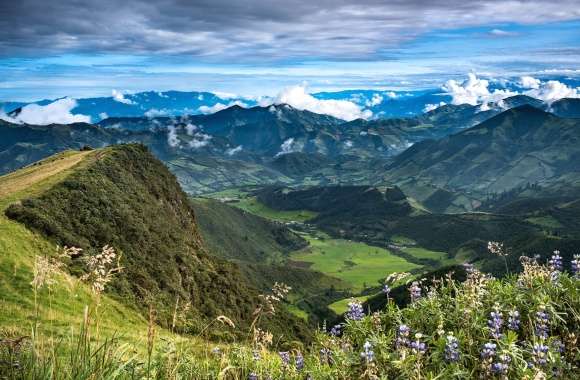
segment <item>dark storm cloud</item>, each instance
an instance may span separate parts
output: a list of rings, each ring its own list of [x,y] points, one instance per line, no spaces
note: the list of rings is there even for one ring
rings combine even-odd
[[[580,18],[580,8],[577,0],[550,2],[539,0],[496,1],[492,0],[389,0],[288,0],[284,1],[232,0],[128,0],[124,1],[102,0],[19,0],[0,2],[0,55],[8,56],[39,55],[58,53],[112,53],[181,55],[193,56],[209,60],[237,59],[243,61],[304,59],[310,57],[320,59],[382,58],[403,41],[429,30],[504,23],[539,23]]]

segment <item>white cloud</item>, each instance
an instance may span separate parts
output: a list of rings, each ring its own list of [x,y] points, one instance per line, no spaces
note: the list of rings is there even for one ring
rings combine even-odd
[[[573,88],[569,87],[565,84],[555,80],[551,80],[549,81],[541,83],[538,88],[533,88],[525,92],[526,95],[539,99],[549,104],[560,99],[565,98],[580,98],[580,93],[579,88]]]
[[[103,112],[99,113],[99,118],[102,120],[107,119],[109,117],[107,113]]]
[[[446,103],[445,102],[441,102],[437,104],[426,104],[423,110],[423,113],[426,113],[434,110],[442,106],[446,105]]]
[[[492,92],[489,91],[489,81],[484,79],[480,79],[473,73],[469,73],[467,80],[461,83],[454,80],[448,80],[442,88],[452,99],[451,103],[456,105],[463,104],[477,105],[482,103],[497,102],[501,100],[518,94],[519,93],[508,90],[497,89]]]
[[[200,133],[196,133],[193,139],[189,142],[189,146],[194,149],[198,149],[205,146],[209,144],[209,143],[212,138],[212,136],[206,134]]]
[[[243,148],[241,144],[239,147],[227,149],[225,153],[229,156],[233,156],[238,153],[242,151]]]
[[[363,110],[356,104],[347,100],[325,100],[317,99],[308,93],[306,84],[303,84],[284,88],[273,100],[261,102],[261,106],[266,106],[272,103],[277,104],[287,104],[299,110],[306,110],[317,113],[330,115],[343,120],[349,121],[360,118],[365,119],[372,117],[372,112],[369,110]]]
[[[391,91],[390,91],[386,93],[387,97],[391,98],[389,99],[394,99],[398,97],[398,96],[395,92]]]
[[[144,113],[144,116],[149,117],[154,117],[167,115],[169,113],[165,110],[161,110],[153,108],[151,109],[150,109]]]
[[[366,101],[365,104],[368,107],[372,107],[378,105],[382,103],[384,99],[380,94],[376,93],[374,93],[371,99]],[[386,95],[390,97],[388,94]]]
[[[187,135],[192,136],[193,136],[195,132],[199,129],[197,126],[190,123],[188,123],[185,127],[186,133]]]
[[[118,91],[115,88],[114,90],[113,88],[112,93],[113,100],[124,104],[130,105],[135,104],[134,102],[129,99],[125,98],[124,94],[122,92]]]
[[[289,138],[283,142],[280,147],[281,150],[274,157],[278,157],[282,155],[291,153],[296,151],[296,146],[294,138]]]
[[[199,106],[198,111],[204,114],[212,114],[230,107],[236,105],[246,108],[248,107],[248,105],[241,101],[237,100],[229,103],[227,105],[219,102],[212,106]]]
[[[505,37],[516,36],[519,34],[515,32],[506,31],[501,29],[493,29],[488,33],[492,36],[497,37]]]
[[[168,134],[167,138],[168,144],[172,147],[178,147],[180,144],[177,134],[176,127],[173,125],[168,125],[167,130],[168,128]]]
[[[12,117],[8,115],[0,115],[0,118],[13,123],[23,123],[37,125],[62,124],[68,124],[80,122],[90,123],[91,119],[90,116],[79,114],[72,114],[71,112],[77,105],[76,100],[71,98],[62,98],[44,106],[42,106],[35,104],[30,104],[23,107],[18,115]]]
[[[520,83],[523,88],[532,89],[538,89],[541,83],[542,82],[538,79],[534,78],[530,76],[522,76],[520,79]]]

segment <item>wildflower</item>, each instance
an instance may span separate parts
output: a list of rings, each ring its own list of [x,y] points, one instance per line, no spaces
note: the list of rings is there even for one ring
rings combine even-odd
[[[351,320],[357,321],[362,319],[364,316],[364,311],[362,305],[358,300],[352,299],[348,304],[348,308],[349,308],[346,314],[346,319]]]
[[[535,333],[539,337],[545,340],[548,336],[549,328],[549,315],[546,311],[544,306],[540,306],[539,310],[536,313],[535,319],[536,325]]]
[[[107,284],[112,280],[115,273],[120,272],[123,268],[119,265],[120,257],[118,259],[114,248],[107,245],[102,248],[100,253],[88,257],[86,264],[88,272],[80,278],[90,283],[95,294],[99,295],[104,291]],[[117,257],[117,262],[116,267],[113,262]]]
[[[261,356],[259,351],[257,350],[253,350],[252,352],[252,356],[254,361],[259,361],[261,360]]]
[[[391,290],[391,289],[388,284],[386,284],[384,285],[382,290],[383,294],[385,294],[387,298],[389,297]]]
[[[284,366],[286,367],[289,365],[290,361],[290,357],[289,352],[285,351],[286,352],[280,352],[278,353],[281,359]]]
[[[451,362],[457,362],[459,359],[459,352],[458,347],[459,349],[458,339],[452,335],[448,335],[446,338],[445,353],[445,360],[450,363]]]
[[[222,353],[220,348],[218,347],[214,347],[211,351],[213,355],[220,356],[221,354]]]
[[[363,352],[361,352],[361,357],[368,363],[372,362],[374,359],[374,353],[372,349],[372,345],[370,342],[366,341],[363,346]]]
[[[507,252],[504,248],[504,244],[500,242],[494,242],[490,241],[489,243],[488,241],[488,251],[491,253],[501,257],[506,256],[507,256]]]
[[[552,345],[555,351],[561,354],[564,353],[565,349],[565,345],[563,344],[561,340],[557,339],[552,342]]]
[[[283,300],[288,293],[292,288],[282,283],[276,282],[273,286],[271,290],[271,294],[262,294],[258,296],[262,301],[258,306],[254,312],[255,315],[257,315],[264,311],[267,314],[275,315],[275,304]]]
[[[493,343],[489,342],[485,344],[484,344],[483,348],[481,352],[481,357],[484,359],[493,358],[496,354],[496,349],[497,345]]]
[[[520,315],[518,311],[517,310],[513,310],[508,312],[508,323],[507,325],[508,329],[513,330],[511,331],[516,331],[519,329],[520,325]]]
[[[414,354],[422,354],[426,352],[426,344],[420,341],[423,335],[421,333],[417,333],[416,335],[415,333],[415,340],[412,341],[409,346]]]
[[[571,270],[574,277],[574,278],[579,279],[580,279],[580,255],[577,254],[573,256],[573,260],[571,262]]]
[[[553,255],[552,255],[550,260],[548,262],[550,267],[553,271],[560,272],[563,270],[562,258],[560,255],[560,251],[556,250],[555,250]]]
[[[248,380],[258,380],[258,376],[255,372],[251,372],[248,376]]]
[[[535,364],[538,365],[543,366],[547,364],[548,358],[548,350],[549,350],[548,346],[541,344],[537,344],[533,346],[533,359]]]
[[[332,352],[330,349],[326,348],[322,348],[319,353],[319,355],[321,363],[332,364]]]
[[[300,372],[304,367],[304,359],[303,355],[299,352],[298,352],[295,357],[295,362],[296,370]]]
[[[499,339],[504,335],[500,332],[503,324],[503,316],[500,310],[498,305],[495,305],[493,310],[490,314],[490,318],[488,321],[488,326],[491,332],[491,336],[495,339]]]
[[[330,331],[330,335],[335,336],[340,336],[340,335],[342,331],[343,326],[342,324],[338,324],[334,326],[333,326]]]
[[[419,286],[419,282],[415,281],[413,281],[409,290],[410,292],[411,302],[414,302],[421,298],[421,287]]]
[[[408,346],[409,342],[410,328],[406,325],[403,324],[398,327],[396,342],[395,343],[397,348],[402,348]]]
[[[499,356],[499,362],[496,362],[492,364],[492,372],[499,374],[506,375],[509,369],[509,363],[511,362],[511,358],[508,354],[503,354]]]

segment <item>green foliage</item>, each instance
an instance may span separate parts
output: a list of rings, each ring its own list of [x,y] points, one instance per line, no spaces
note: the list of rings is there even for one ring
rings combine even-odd
[[[254,308],[258,301],[258,291],[247,282],[234,264],[209,256],[204,250],[189,201],[172,174],[141,145],[125,145],[107,148],[97,153],[95,160],[40,195],[10,206],[6,211],[6,215],[47,236],[57,244],[82,247],[87,254],[109,243],[121,253],[124,270],[111,285],[111,296],[145,313],[151,303],[155,305],[160,325],[169,326],[173,324],[176,304],[187,305],[187,323],[179,327],[181,331],[193,333],[201,331],[206,322],[220,315],[226,315],[242,327],[250,324]],[[281,313],[269,322],[272,329],[280,334],[306,336],[300,321],[288,314]],[[219,334],[230,338],[238,332],[220,328]],[[78,258],[72,268],[73,273],[81,274],[81,267]]]

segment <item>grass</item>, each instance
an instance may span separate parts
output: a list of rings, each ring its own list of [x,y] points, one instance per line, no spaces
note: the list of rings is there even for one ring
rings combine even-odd
[[[331,238],[317,239],[308,236],[310,246],[304,250],[292,254],[291,259],[295,261],[311,263],[311,268],[342,280],[350,284],[353,290],[358,291],[373,285],[393,272],[405,272],[419,267],[418,265],[411,263],[400,257],[394,255],[386,249],[370,246],[363,243]]]
[[[526,219],[526,221],[544,228],[558,229],[563,227],[561,223],[557,220],[554,218],[550,216],[543,216],[541,217],[531,217]]]
[[[316,212],[304,210],[292,211],[281,211],[272,209],[261,203],[254,197],[241,198],[239,202],[232,204],[237,207],[262,217],[281,222],[305,222],[317,216]]]
[[[97,151],[77,152],[67,151],[11,174],[0,177],[0,326],[2,331],[22,336],[29,336],[35,319],[35,310],[33,290],[30,284],[33,277],[33,269],[36,256],[49,256],[55,253],[55,245],[40,235],[32,232],[20,224],[10,220],[4,214],[4,210],[11,204],[21,199],[39,194],[65,178],[79,166],[96,157]],[[53,285],[50,290],[46,288],[40,289],[38,315],[40,332],[57,340],[65,338],[73,331],[78,332],[77,327],[82,324],[84,307],[93,303],[93,295],[86,285],[76,278],[61,272],[57,276],[57,284]],[[102,298],[99,315],[102,321],[100,332],[104,337],[118,336],[125,341],[129,341],[142,348],[147,334],[147,321],[135,311],[106,296]]]

